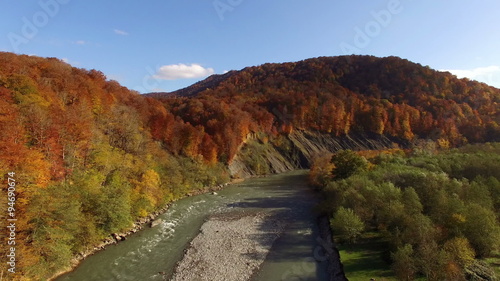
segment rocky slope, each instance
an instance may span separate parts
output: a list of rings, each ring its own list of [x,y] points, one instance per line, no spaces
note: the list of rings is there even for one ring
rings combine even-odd
[[[335,152],[342,149],[361,150],[367,150],[391,148],[395,146],[407,146],[408,142],[380,135],[368,134],[355,134],[338,137],[330,134],[301,130],[295,130],[287,135],[285,139],[288,145],[284,147],[272,142],[264,144],[259,142],[256,137],[250,137],[240,149],[228,166],[232,176],[244,178],[267,173],[280,173],[296,169],[309,168],[312,161],[315,157],[326,152]]]

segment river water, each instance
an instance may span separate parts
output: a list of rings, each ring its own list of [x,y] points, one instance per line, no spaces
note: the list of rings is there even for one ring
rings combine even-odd
[[[235,212],[272,211],[282,211],[288,222],[285,231],[274,243],[259,271],[254,274],[251,281],[299,281],[318,281],[327,280],[326,263],[317,252],[320,247],[318,230],[312,208],[318,200],[307,186],[307,171],[296,171],[263,178],[250,179],[238,184],[230,185],[216,195],[204,194],[183,199],[173,203],[166,213],[158,217],[164,221],[154,228],[147,228],[130,236],[124,241],[108,247],[104,250],[86,258],[75,271],[60,277],[56,281],[116,281],[165,280],[172,273],[177,262],[182,258],[185,248],[197,234],[205,219],[212,214],[229,211]]]

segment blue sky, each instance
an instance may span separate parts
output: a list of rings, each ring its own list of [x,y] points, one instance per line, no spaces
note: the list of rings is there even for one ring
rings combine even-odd
[[[440,70],[449,70],[461,77],[466,76],[500,88],[500,0],[469,1],[421,0],[227,0],[150,0],[142,1],[120,0],[64,0],[12,1],[2,0],[0,4],[0,50],[46,57],[58,57],[77,67],[100,70],[123,85],[140,92],[171,91],[187,86],[212,74],[270,62],[287,62],[322,56],[333,56],[353,53],[380,56],[395,55]]]

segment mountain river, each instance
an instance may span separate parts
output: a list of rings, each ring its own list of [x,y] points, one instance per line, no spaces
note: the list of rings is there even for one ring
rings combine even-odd
[[[178,262],[183,258],[184,252],[191,240],[197,236],[203,223],[209,216],[227,212],[282,212],[287,221],[286,226],[280,236],[274,241],[265,260],[251,278],[252,281],[275,281],[288,280],[317,281],[328,280],[326,263],[320,254],[321,242],[317,225],[317,219],[312,210],[318,199],[307,185],[307,171],[295,171],[261,178],[248,179],[241,183],[230,185],[216,194],[204,194],[186,198],[173,203],[167,211],[158,217],[163,221],[157,226],[152,228],[148,227],[128,237],[125,241],[109,246],[104,250],[86,258],[75,270],[56,279],[58,281],[113,281],[169,280]]]

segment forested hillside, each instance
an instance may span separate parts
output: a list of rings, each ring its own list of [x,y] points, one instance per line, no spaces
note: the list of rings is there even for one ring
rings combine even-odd
[[[100,71],[76,69],[57,59],[49,59],[0,53],[0,168],[2,176],[2,190],[7,194],[7,172],[14,172],[17,183],[15,208],[17,221],[16,230],[17,276],[42,280],[50,276],[60,269],[67,268],[72,257],[115,232],[131,227],[134,221],[149,214],[174,199],[182,197],[205,186],[211,186],[228,181],[229,177],[223,165],[210,160],[212,143],[201,127],[197,128],[175,117],[159,102],[130,91],[113,81],[108,81]],[[206,157],[194,153],[192,147],[199,147]],[[6,210],[6,196],[1,196],[2,209]],[[1,247],[3,258],[7,255],[7,247]],[[200,139],[197,143],[192,143],[192,135]],[[9,233],[1,231],[3,241]],[[6,211],[0,213],[4,222]],[[2,263],[2,269],[6,272],[6,263]],[[164,142],[159,142],[159,134]]]
[[[290,137],[293,132],[313,133],[333,137],[356,135],[382,136],[404,145],[420,138],[436,140],[441,147],[456,146],[467,143],[500,140],[499,115],[500,90],[475,82],[457,79],[449,73],[441,73],[398,58],[352,57],[317,58],[294,63],[268,64],[214,77],[164,98],[142,96],[109,80],[99,71],[74,68],[58,59],[0,53],[0,170],[3,177],[2,189],[7,192],[7,172],[14,172],[17,184],[16,219],[18,271],[27,278],[40,279],[68,267],[72,257],[113,233],[130,227],[134,221],[191,192],[230,180],[228,166],[248,142],[254,142],[250,149],[272,146],[281,154],[288,154],[295,145]],[[257,154],[247,151],[242,161],[248,161]],[[1,196],[2,207],[7,203],[7,197]],[[2,239],[6,239],[7,232],[1,231]]]
[[[337,136],[359,132],[381,134],[409,141],[419,138],[429,138],[440,141],[443,146],[455,146],[467,143],[500,139],[499,116],[500,90],[478,82],[457,78],[449,73],[438,72],[429,68],[396,57],[380,58],[365,56],[345,56],[316,58],[293,63],[269,64],[246,68],[236,73],[228,73],[225,80],[211,79],[218,83],[200,83],[207,87],[204,91],[197,84],[174,93],[178,96],[162,100],[173,113],[194,124],[201,125],[214,137],[218,146],[222,146],[218,137],[226,127],[220,123],[226,116],[243,128],[259,126],[261,130],[276,133],[290,133],[293,129],[314,130]],[[230,145],[225,152],[232,156],[234,151]],[[200,118],[200,111],[205,115]]]
[[[359,280],[370,278],[369,272],[381,264],[387,268],[391,267],[398,280],[498,280],[495,271],[500,272],[498,252],[500,248],[500,169],[498,165],[500,158],[500,146],[497,142],[466,146],[437,153],[432,146],[423,146],[410,152],[396,149],[373,154],[369,159],[348,150],[338,152],[334,156],[326,154],[315,161],[310,174],[311,183],[320,190],[323,200],[320,209],[331,218],[332,229],[338,243],[343,244],[341,254],[347,277]],[[348,253],[369,253],[375,249],[380,253],[371,254],[366,262],[367,256],[356,259],[350,257]]]

